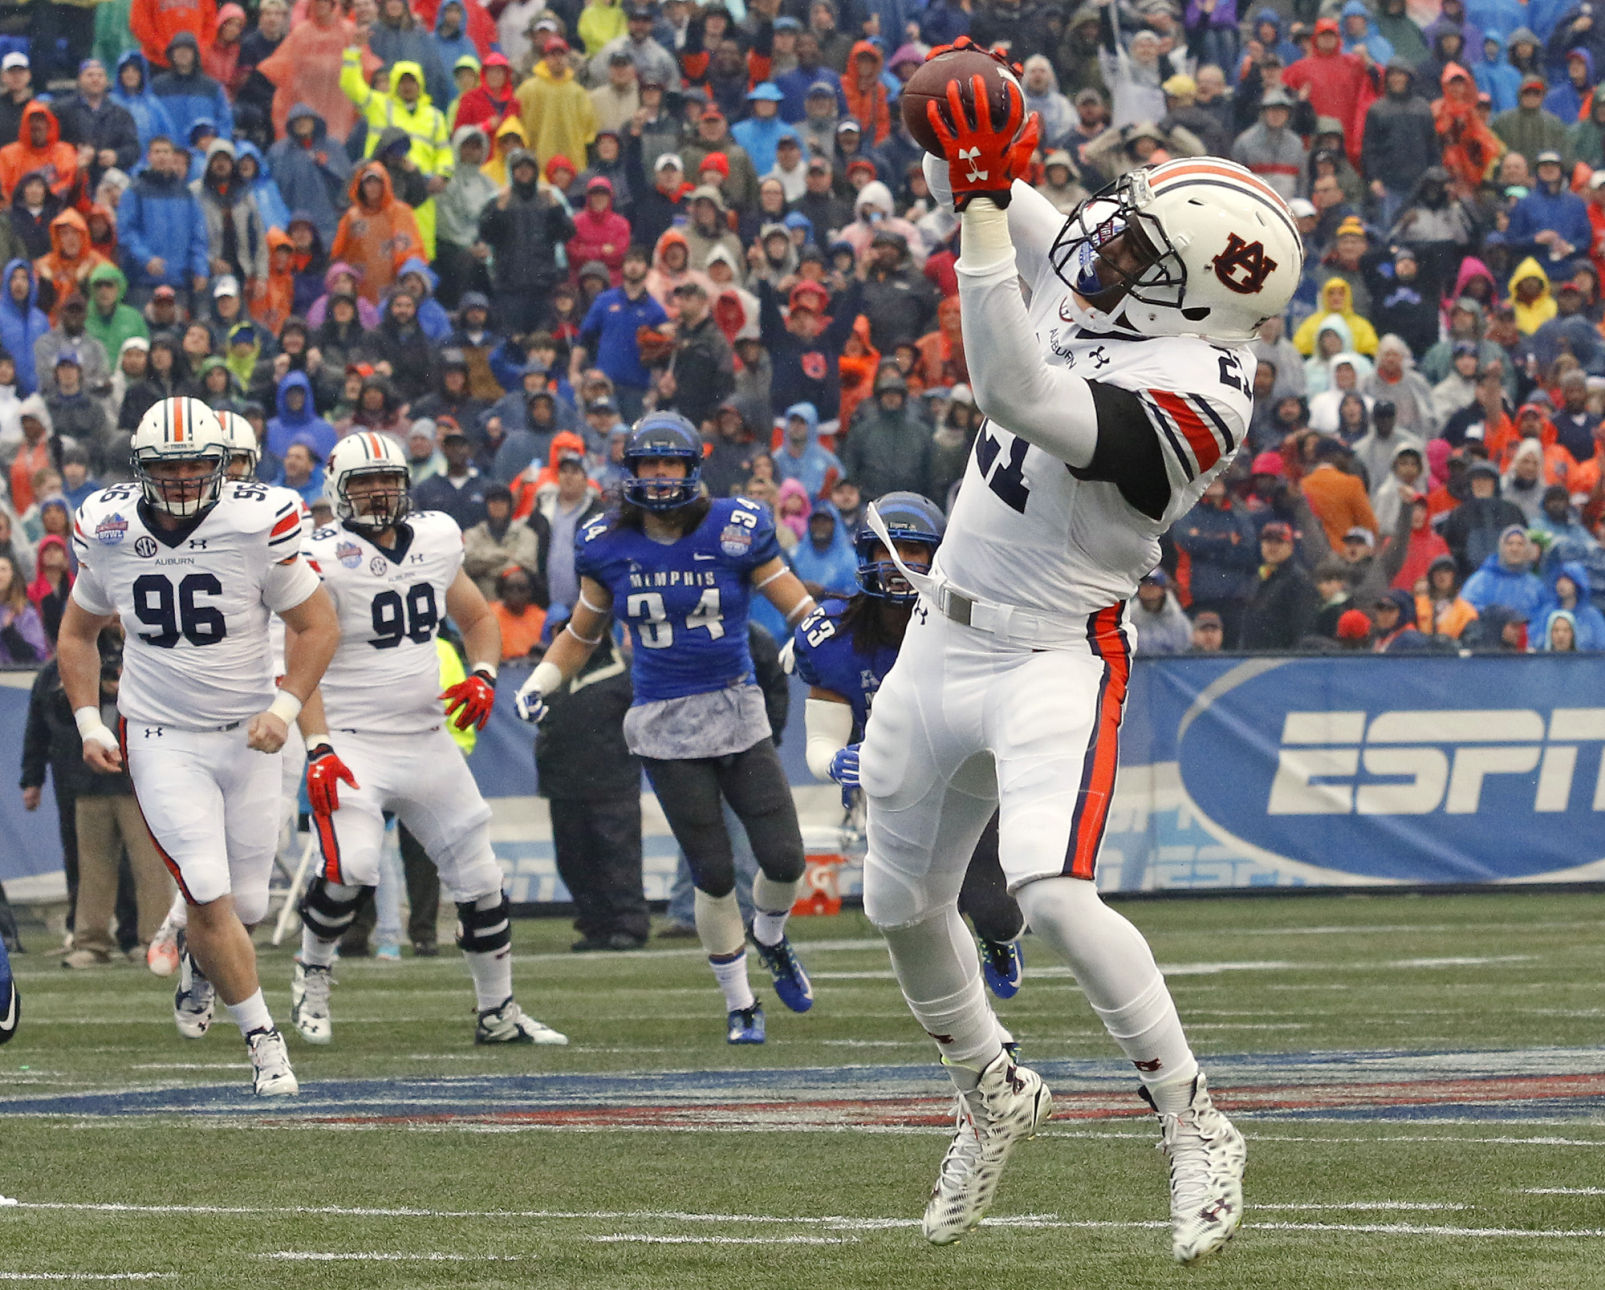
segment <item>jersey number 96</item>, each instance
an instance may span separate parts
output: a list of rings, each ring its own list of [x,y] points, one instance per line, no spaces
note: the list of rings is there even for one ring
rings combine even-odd
[[[155,630],[138,633],[140,640],[157,648],[171,649],[182,639],[197,647],[214,644],[224,639],[227,633],[225,616],[218,607],[200,603],[200,596],[222,596],[221,582],[211,573],[196,572],[187,575],[176,585],[165,575],[145,574],[136,579],[133,585],[135,615],[139,622]]]

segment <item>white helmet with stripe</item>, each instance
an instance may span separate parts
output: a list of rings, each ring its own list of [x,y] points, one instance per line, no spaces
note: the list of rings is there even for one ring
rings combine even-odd
[[[408,492],[410,473],[404,451],[390,436],[377,432],[366,431],[349,435],[336,444],[326,463],[326,494],[332,502],[336,517],[349,527],[378,532],[392,527],[403,519],[410,507]],[[394,487],[363,489],[360,498],[350,496],[349,486],[355,480],[375,477],[395,480]]]
[[[177,397],[160,400],[145,412],[131,440],[131,467],[148,504],[176,518],[193,518],[210,509],[219,498],[229,456],[223,429],[213,411],[197,398]],[[210,472],[180,479],[164,469],[159,475],[151,470],[153,466],[196,462],[209,463]]]
[[[222,410],[215,413],[222,429],[229,454],[229,465],[234,465],[244,458],[247,465],[246,477],[253,475],[260,458],[260,449],[256,433],[250,422],[242,415],[232,411]]]
[[[1263,321],[1286,310],[1302,274],[1304,257],[1301,235],[1285,202],[1272,188],[1238,163],[1211,156],[1176,160],[1131,172],[1077,207],[1049,252],[1055,271],[1103,319],[1087,321],[1146,336],[1198,335],[1210,340],[1241,342],[1252,339]]]

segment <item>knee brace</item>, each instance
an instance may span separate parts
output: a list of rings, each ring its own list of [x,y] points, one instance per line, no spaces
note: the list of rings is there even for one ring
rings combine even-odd
[[[458,918],[456,937],[456,945],[466,953],[481,953],[494,952],[510,947],[510,906],[504,892],[498,891],[474,901],[457,902]]]
[[[338,941],[355,919],[362,888],[333,883],[320,875],[311,882],[300,902],[299,912],[304,924],[318,940]]]

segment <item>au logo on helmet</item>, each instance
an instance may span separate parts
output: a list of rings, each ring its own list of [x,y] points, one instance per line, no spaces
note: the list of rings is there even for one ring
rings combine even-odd
[[[1214,258],[1212,266],[1219,281],[1230,290],[1245,295],[1251,295],[1260,291],[1269,275],[1278,267],[1277,261],[1266,256],[1263,242],[1258,240],[1248,243],[1235,233],[1229,233],[1226,248]]]

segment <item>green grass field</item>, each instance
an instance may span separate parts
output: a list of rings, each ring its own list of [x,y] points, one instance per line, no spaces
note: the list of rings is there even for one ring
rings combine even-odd
[[[1219,1100],[1249,1137],[1248,1217],[1241,1235],[1214,1261],[1185,1270],[1168,1261],[1164,1167],[1129,1074],[1063,970],[1028,940],[1026,988],[999,1009],[1057,1095],[1054,1125],[1013,1157],[990,1222],[955,1248],[925,1246],[916,1224],[945,1143],[948,1094],[928,1044],[904,1009],[873,931],[856,913],[792,924],[819,1001],[803,1018],[784,1013],[762,981],[771,1039],[762,1049],[725,1046],[720,999],[696,950],[674,941],[635,955],[573,956],[565,922],[520,922],[516,982],[525,1009],[572,1036],[570,1048],[475,1049],[467,977],[449,949],[438,961],[348,962],[337,967],[334,1045],[313,1049],[288,1036],[305,1095],[290,1106],[252,1103],[243,1047],[224,1014],[202,1042],[180,1040],[170,1023],[170,985],[130,966],[67,974],[42,950],[15,960],[24,999],[23,1031],[0,1055],[0,1193],[21,1203],[0,1208],[0,1284],[144,1283],[183,1287],[627,1287],[685,1289],[1009,1286],[1584,1290],[1605,1285],[1605,893],[1176,900],[1122,905],[1151,939]],[[269,1002],[287,1030],[289,950],[262,950]]]

